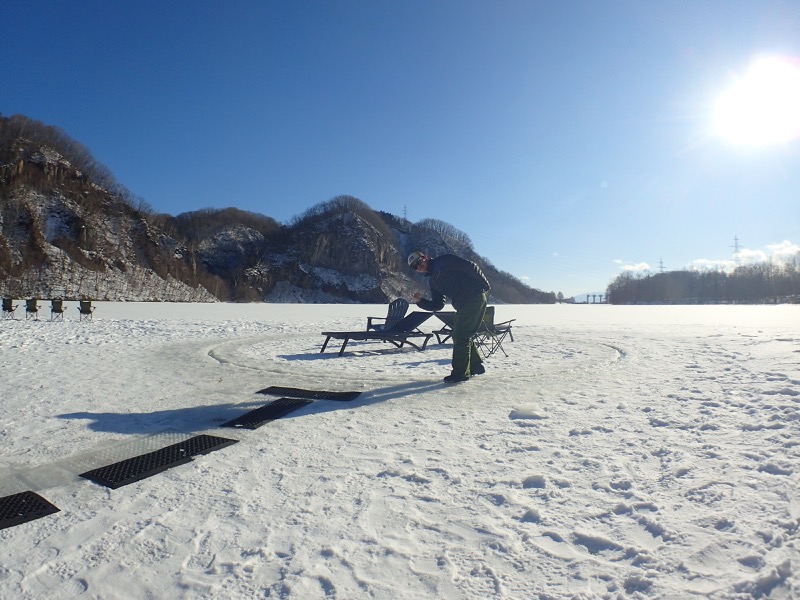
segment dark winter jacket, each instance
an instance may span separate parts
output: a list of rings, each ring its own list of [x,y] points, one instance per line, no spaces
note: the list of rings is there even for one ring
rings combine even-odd
[[[430,311],[437,311],[443,309],[445,302],[445,297],[449,298],[454,308],[458,310],[464,301],[490,289],[490,284],[481,270],[475,263],[451,254],[445,254],[430,260],[425,275],[429,277],[431,300],[421,299],[417,304],[420,308]]]

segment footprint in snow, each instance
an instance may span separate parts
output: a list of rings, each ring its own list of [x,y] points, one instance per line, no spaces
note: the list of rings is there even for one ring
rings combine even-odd
[[[526,478],[522,483],[524,489],[529,489],[533,488],[537,489],[541,489],[546,487],[546,481],[544,476],[540,475],[534,475]]]

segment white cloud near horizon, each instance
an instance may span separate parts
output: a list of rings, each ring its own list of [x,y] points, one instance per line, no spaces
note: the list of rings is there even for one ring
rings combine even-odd
[[[783,264],[798,257],[800,253],[800,245],[795,244],[788,240],[779,243],[766,245],[764,249],[742,249],[729,258],[717,259],[700,258],[692,261],[687,268],[691,270],[721,270],[727,272],[731,272],[737,267],[757,264],[771,261],[778,264]],[[622,271],[631,272],[641,272],[651,270],[650,265],[646,262],[633,263],[619,259],[613,261]]]
[[[785,240],[778,244],[767,245],[767,249],[775,260],[781,260],[779,261],[784,262],[800,254],[800,246],[799,246],[787,240]]]
[[[690,263],[689,268],[699,270],[722,270],[730,273],[737,267],[757,264],[771,261],[775,263],[782,264],[800,255],[800,247],[787,239],[780,243],[767,245],[765,250],[743,249],[734,254],[732,258],[724,259],[696,259]]]
[[[618,259],[612,261],[619,266],[621,270],[625,271],[634,272],[640,272],[645,271],[650,269],[650,265],[645,262],[640,262],[636,264],[626,264],[626,261]]]
[[[731,272],[736,268],[737,262],[732,259],[695,259],[689,264],[689,270],[709,271],[722,270],[720,271]]]

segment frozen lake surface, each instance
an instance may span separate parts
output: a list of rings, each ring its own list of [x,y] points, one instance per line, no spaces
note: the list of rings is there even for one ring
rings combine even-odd
[[[622,307],[601,305],[497,306],[497,321],[515,318],[508,354],[490,357],[485,375],[455,386],[445,385],[451,347],[432,342],[424,353],[384,344],[351,342],[341,359],[333,347],[321,355],[322,331],[364,329],[367,316],[385,316],[386,306],[343,305],[98,303],[93,322],[78,322],[76,303],[68,303],[66,322],[32,321],[1,321],[0,497],[31,489],[57,506],[62,512],[0,531],[0,595],[4,598],[338,598],[342,599],[497,598],[791,598],[800,596],[800,306]],[[199,434],[234,438],[240,442],[115,491],[77,476],[83,471]],[[271,400],[255,392],[270,385],[363,392],[354,402],[317,401],[254,431],[219,427],[223,423]],[[434,317],[422,329],[437,327]]]

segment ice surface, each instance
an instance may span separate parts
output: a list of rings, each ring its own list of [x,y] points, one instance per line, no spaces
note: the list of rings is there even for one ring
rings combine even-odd
[[[2,388],[0,422],[0,494],[32,489],[62,509],[58,514],[0,531],[0,597],[187,598],[583,598],[790,598],[800,596],[800,306],[736,307],[497,306],[498,320],[516,319],[508,357],[492,356],[485,375],[456,386],[443,385],[452,346],[431,344],[426,351],[398,350],[384,344],[351,342],[344,357],[319,353],[323,331],[365,328],[366,316],[385,313],[385,307],[356,305],[98,303],[93,322],[78,322],[69,303],[65,322],[3,321],[0,330]],[[234,431],[239,443],[113,492],[77,477],[78,469],[112,453],[196,434],[231,435],[219,425],[265,402],[257,392],[269,385],[364,392],[352,402],[317,401],[255,431]]]

